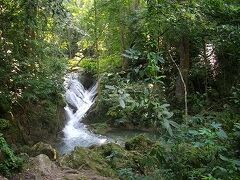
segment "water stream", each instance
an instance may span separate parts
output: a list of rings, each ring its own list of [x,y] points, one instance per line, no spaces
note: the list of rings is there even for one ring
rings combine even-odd
[[[88,130],[85,124],[81,123],[84,117],[87,112],[95,102],[95,98],[97,95],[97,88],[98,84],[96,83],[91,87],[89,89],[85,89],[83,85],[79,80],[77,73],[69,73],[65,78],[64,86],[66,91],[65,95],[66,103],[65,109],[66,117],[67,122],[63,130],[64,137],[63,142],[60,148],[61,153],[67,153],[73,151],[76,146],[87,147],[94,145],[99,145],[104,143],[108,140],[106,138],[100,135],[97,135]]]
[[[70,73],[66,75],[64,84],[65,90],[65,97],[66,103],[65,110],[66,124],[63,130],[63,134],[64,136],[61,142],[57,147],[61,154],[65,154],[70,152],[74,150],[74,148],[78,146],[83,147],[89,147],[93,145],[100,145],[109,142],[114,142],[121,145],[124,145],[125,141],[135,136],[140,134],[144,134],[152,140],[156,140],[159,136],[158,134],[143,131],[133,130],[115,129],[109,132],[104,136],[95,134],[89,130],[87,126],[82,121],[84,117],[88,111],[95,102],[95,99],[97,95],[97,90],[98,84],[96,83],[87,90],[79,80],[78,73]]]

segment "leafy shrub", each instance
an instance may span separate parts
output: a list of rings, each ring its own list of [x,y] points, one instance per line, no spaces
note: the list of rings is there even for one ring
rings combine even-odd
[[[3,138],[0,133],[0,173],[4,175],[9,175],[13,172],[20,169],[22,165],[22,159],[14,155],[14,153],[10,148],[4,138]]]
[[[154,82],[151,80],[142,81],[137,83],[135,82],[130,82],[130,80],[126,78],[121,77],[120,74],[104,74],[102,81],[103,82],[100,99],[100,105],[106,108],[106,112],[107,116],[111,123],[118,126],[128,124],[137,127],[144,127],[149,128],[153,127],[157,129],[162,127],[166,129],[168,133],[172,136],[173,134],[172,127],[178,127],[177,123],[171,120],[173,113],[169,111],[168,107],[170,106],[166,101],[164,97],[164,88],[163,83],[161,80]]]
[[[100,57],[99,61],[100,65],[99,63],[99,69],[100,73],[111,72],[116,72],[117,69],[121,68],[122,62],[122,60],[120,56],[118,55],[108,55],[110,56],[106,56]]]
[[[118,171],[118,175],[120,178],[121,179],[128,180],[132,180],[136,179],[135,174],[133,173],[131,168],[122,168],[124,169],[119,169]]]
[[[236,107],[240,107],[240,84],[232,88],[232,93],[231,100],[234,104]]]
[[[206,94],[201,94],[197,92],[195,93],[190,95],[188,99],[191,110],[194,113],[201,113],[199,112],[203,111],[207,104],[206,97],[207,94],[205,93]]]
[[[138,135],[140,136],[137,136],[131,139],[125,143],[125,148],[128,150],[132,150],[145,151],[151,147],[152,147],[154,143],[143,135]]]
[[[9,121],[4,119],[0,119],[0,129],[1,131],[6,129],[10,127],[10,122]]]
[[[85,69],[88,73],[95,74],[109,72],[114,72],[114,70],[119,69],[121,66],[121,57],[116,55],[111,55],[107,56],[104,56],[100,57],[97,59],[92,58],[88,58],[82,59],[80,63],[79,62],[79,66]],[[78,65],[78,64],[77,60],[74,64],[74,61],[71,61],[71,65],[73,66],[75,65],[73,64]]]
[[[92,74],[97,74],[98,68],[98,63],[97,59],[83,59],[80,63],[80,67],[84,68],[85,71]]]

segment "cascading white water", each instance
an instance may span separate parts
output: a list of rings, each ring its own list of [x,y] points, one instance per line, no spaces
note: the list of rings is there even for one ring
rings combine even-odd
[[[81,122],[83,118],[92,105],[94,104],[97,93],[97,88],[98,84],[97,83],[90,88],[86,90],[83,85],[79,81],[77,73],[71,73],[66,76],[64,85],[66,91],[65,96],[67,104],[65,107],[66,117],[67,123],[63,130],[64,135],[63,142],[64,143],[61,149],[62,153],[66,153],[72,151],[76,146],[87,147],[97,144],[101,144],[105,143],[107,139],[97,135],[89,131],[86,126]]]

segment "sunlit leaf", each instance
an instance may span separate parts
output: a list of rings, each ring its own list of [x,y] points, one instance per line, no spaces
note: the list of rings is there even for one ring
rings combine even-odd
[[[106,88],[110,90],[115,90],[117,88],[113,87],[115,86],[105,85],[105,89]]]
[[[125,108],[126,107],[125,104],[124,100],[120,97],[119,99],[119,103],[122,108]]]
[[[216,133],[220,139],[227,139],[228,137],[224,130],[220,129],[218,130],[220,131],[216,132]]]

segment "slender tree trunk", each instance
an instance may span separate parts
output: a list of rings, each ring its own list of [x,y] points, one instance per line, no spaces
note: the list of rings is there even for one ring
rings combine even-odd
[[[208,74],[209,64],[207,52],[207,45],[205,40],[203,40],[203,47],[204,47],[203,51],[203,55],[205,67],[205,84],[204,82],[206,96],[206,100],[208,100],[208,93],[207,95],[208,87]]]
[[[121,48],[121,52],[123,53],[124,52],[126,48],[125,41],[125,30],[124,25],[120,25],[120,34]],[[128,60],[123,56],[122,55],[122,60],[123,64],[122,65],[122,69],[124,70],[128,69]]]
[[[180,63],[180,70],[182,74],[184,82],[185,82],[186,86],[187,89],[188,85],[188,76],[190,63],[189,48],[189,40],[186,38],[182,38],[182,39],[179,45],[179,49]],[[184,98],[185,92],[183,83],[181,79],[180,75],[178,75],[176,83],[176,97],[179,102],[182,102]]]
[[[184,91],[184,99],[185,109],[185,113],[186,125],[187,123],[188,112],[188,108],[187,93],[187,87],[183,77],[183,75],[179,67],[175,61],[174,60],[172,56],[170,50],[169,53],[170,58],[176,67],[179,73],[180,79],[183,85]]]

